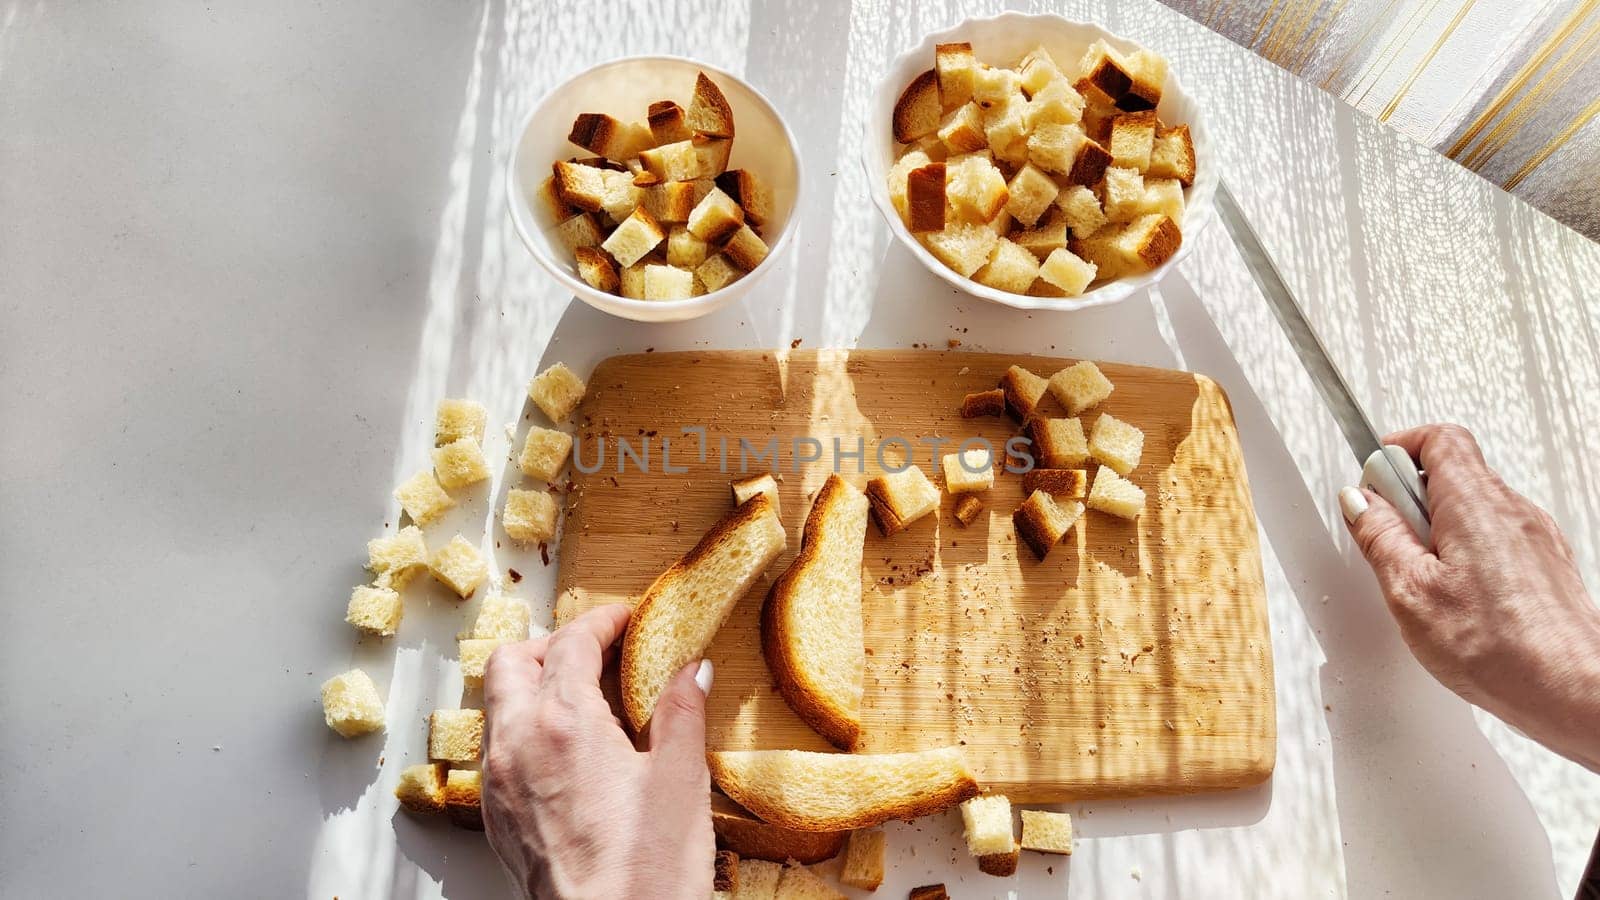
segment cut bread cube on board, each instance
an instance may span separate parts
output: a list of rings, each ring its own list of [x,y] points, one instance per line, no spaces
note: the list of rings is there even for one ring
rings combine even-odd
[[[1090,454],[1090,446],[1080,419],[1074,418],[1035,418],[1029,425],[1028,432],[1040,467],[1052,469],[1068,469],[1081,467],[1087,464]]]
[[[705,262],[710,252],[710,245],[690,232],[686,225],[673,225],[669,233],[667,243],[667,264],[693,270]]]
[[[718,846],[734,851],[743,860],[794,861],[809,864],[834,858],[844,846],[848,835],[842,831],[809,832],[786,828],[762,821],[722,794],[712,792],[711,799],[712,824]]]
[[[960,413],[963,418],[972,418],[1003,415],[1006,411],[1005,392],[998,388],[993,390],[971,393],[966,395],[963,400]]]
[[[734,264],[726,255],[719,253],[709,257],[695,269],[695,274],[708,292],[719,290],[743,276],[744,271]]]
[[[1141,456],[1144,437],[1143,431],[1106,413],[1099,416],[1093,428],[1089,441],[1089,450],[1096,460],[1111,468],[1119,474],[1125,476],[1137,467]]]
[[[1084,512],[1084,504],[1076,501],[1066,501],[1059,503],[1048,493],[1042,490],[1037,490],[1026,498],[1013,514],[1013,522],[1019,542],[1024,543],[1038,560],[1044,560],[1052,548],[1059,543]]]
[[[394,495],[406,513],[416,525],[425,526],[438,518],[455,505],[454,501],[439,483],[430,469],[418,473],[396,488]]]
[[[547,482],[554,481],[565,466],[573,446],[573,437],[567,433],[535,425],[529,428],[518,462],[519,470],[530,478]]]
[[[694,296],[694,285],[693,272],[687,269],[668,265],[646,264],[644,276],[644,300],[673,300],[688,299]]]
[[[1060,192],[1057,199],[1057,207],[1063,212],[1065,224],[1072,230],[1074,236],[1081,238],[1089,237],[1106,224],[1107,220],[1100,201],[1089,187],[1082,185],[1074,185]]]
[[[688,124],[685,111],[675,101],[663,100],[649,104],[646,121],[653,138],[653,143],[657,146],[692,139],[693,133]]]
[[[386,637],[396,634],[403,615],[403,602],[399,593],[391,588],[380,586],[359,586],[353,590],[347,606],[346,622],[366,633]]]
[[[935,69],[938,92],[944,109],[954,109],[968,102],[973,94],[974,76],[979,66],[970,43],[962,41],[935,45]]]
[[[699,659],[738,601],[785,548],[786,536],[773,504],[761,495],[736,508],[712,527],[694,547],[656,579],[634,609],[620,656],[622,704],[629,723],[636,733],[644,729],[667,682],[691,661]]]
[[[968,852],[978,859],[981,870],[988,874],[1007,876],[1014,874],[1017,860],[1018,845],[1013,832],[1011,806],[1007,797],[996,795],[972,797],[960,805]]]
[[[481,690],[488,659],[496,648],[508,642],[499,638],[463,638],[458,640],[458,656],[464,684],[469,690]]]
[[[1048,224],[1041,224],[1034,228],[1012,233],[1011,240],[1034,255],[1041,263],[1047,259],[1053,251],[1065,249],[1067,245],[1067,227],[1064,223]]]
[[[433,450],[432,454],[436,480],[447,490],[458,490],[491,478],[491,472],[477,440],[465,436]]]
[[[759,227],[771,220],[774,214],[774,201],[772,191],[759,177],[749,170],[740,169],[726,171],[716,176],[715,185],[730,197],[744,212],[745,221],[752,225]]]
[[[787,865],[783,871],[774,896],[775,900],[850,900],[847,896],[833,887],[819,875],[807,867],[798,865]]]
[[[1105,376],[1093,361],[1083,360],[1052,375],[1049,381],[1049,389],[1051,393],[1070,415],[1075,416],[1101,403],[1111,395],[1114,389],[1113,383]]]
[[[862,559],[870,504],[862,492],[834,473],[821,486],[805,521],[801,550],[787,570],[774,581],[761,610],[762,652],[780,692],[792,711],[837,748],[853,750],[859,735],[865,661],[862,609]]]
[[[727,194],[718,188],[713,188],[692,210],[686,226],[696,236],[709,243],[720,243],[745,223],[743,211]]]
[[[907,208],[906,221],[909,229],[914,232],[937,232],[945,229],[947,198],[947,172],[945,163],[935,162],[911,171],[908,175],[906,197]]]
[[[595,247],[579,247],[574,252],[577,270],[583,281],[595,289],[610,293],[616,293],[620,287],[620,280],[617,269],[610,256],[606,252]]]
[[[955,161],[947,160],[945,164],[946,185],[945,192],[958,212],[976,221],[989,222],[1007,205],[1009,193],[1004,176],[994,164],[981,155],[967,155]]]
[[[950,223],[941,231],[920,236],[933,255],[951,269],[964,277],[970,277],[987,263],[999,239],[994,231],[982,224]]]
[[[940,501],[940,492],[916,464],[908,464],[906,468],[896,472],[889,472],[871,479],[867,484],[865,494],[871,505],[872,517],[884,537],[891,537],[907,528],[916,521],[938,509]]]
[[[983,110],[974,102],[970,101],[953,110],[942,119],[937,135],[943,147],[951,154],[965,153],[985,149],[989,143],[984,129]]]
[[[1021,814],[1022,822],[1021,847],[1026,850],[1063,855],[1072,855],[1072,823],[1069,813],[1031,810],[1023,810]]]
[[[637,208],[601,243],[601,248],[611,255],[619,265],[626,267],[635,264],[665,239],[665,233],[653,217],[644,208]]]
[[[472,636],[479,639],[500,638],[509,641],[526,640],[531,634],[531,610],[526,602],[511,596],[495,593],[485,598],[475,620]]]
[[[905,89],[896,103],[892,113],[892,127],[895,140],[901,143],[909,143],[937,130],[942,114],[942,107],[936,70],[930,69],[918,75]]]
[[[397,591],[401,590],[419,573],[426,570],[428,553],[422,530],[414,525],[403,527],[395,535],[372,539],[367,543],[368,559],[367,568],[382,585]]]
[[[1140,216],[1145,188],[1142,175],[1136,169],[1113,166],[1106,170],[1104,176],[1104,210],[1106,218],[1112,222],[1128,222]]]
[[[458,533],[447,544],[435,551],[429,562],[429,572],[440,582],[463,598],[470,596],[488,577],[487,563],[477,547]]]
[[[621,161],[632,158],[655,143],[652,133],[648,128],[637,123],[625,123],[605,114],[584,113],[577,116],[568,136],[570,142],[610,160]]]
[[[999,290],[1017,294],[1025,294],[1039,274],[1039,261],[1031,252],[1006,238],[1000,237],[988,263],[973,274],[972,278],[976,281]]]
[[[583,398],[586,388],[584,382],[562,363],[557,362],[536,376],[530,383],[528,391],[530,398],[551,422],[558,422],[566,418]]]
[[[781,516],[781,511],[777,481],[771,473],[764,473],[759,475],[733,481],[731,487],[735,505],[742,504],[758,494],[765,494],[772,504],[775,512]]]
[[[892,204],[903,220],[907,220],[908,210],[908,182],[910,172],[934,161],[926,152],[913,149],[901,156],[891,168],[887,176],[888,190]]]
[[[1086,496],[1088,485],[1088,473],[1085,469],[1035,468],[1022,474],[1022,488],[1024,495],[1030,495],[1036,491],[1041,491],[1058,498],[1081,499]]]
[[[1034,226],[1040,218],[1053,204],[1059,193],[1059,188],[1055,181],[1041,169],[1031,163],[1025,163],[1016,173],[1007,185],[1008,199],[1005,209],[1019,222],[1029,227]]]
[[[892,819],[911,819],[937,813],[978,794],[978,785],[959,745],[913,752],[873,754],[775,750],[724,751],[707,753],[712,780],[731,799],[767,823],[805,831],[843,831],[876,826]]]
[[[1052,251],[1039,268],[1039,278],[1059,290],[1063,296],[1080,296],[1094,280],[1098,268],[1065,248],[1060,248]]]
[[[1119,475],[1108,466],[1101,466],[1097,471],[1086,503],[1088,508],[1129,520],[1135,519],[1142,513],[1145,503],[1145,493],[1141,488]]]
[[[383,729],[385,724],[383,702],[372,679],[362,669],[353,669],[328,680],[321,685],[321,700],[327,726],[345,738],[355,737]]]
[[[436,408],[435,446],[441,446],[462,438],[470,438],[481,443],[484,436],[488,412],[480,402],[464,399],[445,399],[440,401]]]
[[[687,181],[701,177],[701,158],[691,138],[659,146],[642,151],[639,155],[640,162],[647,172],[664,182]]]
[[[745,223],[727,237],[721,246],[721,253],[734,265],[746,271],[754,270],[768,255],[768,245]]]
[[[413,814],[431,814],[445,812],[445,786],[447,766],[441,763],[426,763],[409,766],[402,771],[394,793],[402,808]]]
[[[712,137],[731,138],[735,136],[734,118],[731,106],[718,86],[703,72],[699,71],[687,116],[688,126],[696,133]]]
[[[476,762],[480,756],[484,724],[484,712],[477,709],[437,709],[429,716],[428,752],[429,759],[457,763],[467,763]]]
[[[1019,424],[1026,424],[1035,414],[1039,403],[1046,392],[1048,383],[1045,379],[1020,366],[1012,365],[1001,378],[999,388],[1003,393],[1005,408],[1008,415]]]
[[[960,526],[965,527],[970,526],[972,522],[976,520],[983,507],[982,501],[974,494],[961,495],[954,508],[953,513]]]
[[[945,479],[946,491],[952,494],[962,494],[986,490],[993,486],[994,472],[992,453],[987,449],[982,447],[944,455],[941,460]]]
[[[535,544],[547,542],[553,539],[557,530],[559,506],[550,494],[542,490],[510,489],[507,494],[502,516],[502,524],[507,534],[512,540],[526,544]]]
[[[842,884],[870,891],[876,890],[883,881],[884,873],[886,838],[882,828],[852,830],[846,845],[844,861],[839,877]]]
[[[1158,128],[1153,144],[1148,172],[1149,176],[1163,178],[1175,178],[1185,186],[1193,185],[1196,167],[1195,150],[1189,128],[1186,124],[1168,128]]]
[[[452,824],[466,829],[480,831],[484,830],[481,809],[481,774],[478,770],[462,769],[450,769],[446,775],[445,793],[446,813]]]
[[[1157,125],[1156,114],[1151,110],[1120,115],[1112,120],[1110,142],[1107,148],[1112,155],[1113,165],[1132,168],[1142,173],[1149,167]]]

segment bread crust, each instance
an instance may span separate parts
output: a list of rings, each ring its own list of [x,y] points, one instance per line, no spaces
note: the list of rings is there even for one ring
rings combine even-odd
[[[1083,469],[1061,468],[1037,468],[1022,474],[1022,489],[1025,497],[1037,490],[1042,490],[1054,496],[1064,496],[1074,499],[1082,499],[1086,494],[1088,482],[1087,471]]]
[[[1170,217],[1163,216],[1162,220],[1138,249],[1138,255],[1149,267],[1153,268],[1169,259],[1177,252],[1182,242],[1182,233]]]
[[[646,645],[650,638],[636,627],[650,612],[665,587],[699,565],[701,561],[718,553],[729,536],[741,526],[767,515],[777,516],[770,499],[764,494],[758,494],[715,523],[693,548],[658,577],[647,590],[633,611],[620,656],[620,675],[622,702],[628,723],[636,733],[643,731],[651,716],[656,698],[650,698],[650,707],[646,708],[636,689],[630,689],[630,685],[638,676],[639,663],[643,655],[652,652],[654,648]]]
[[[921,886],[911,889],[908,900],[948,900],[948,894],[944,883]]]
[[[733,113],[730,105],[718,86],[703,72],[698,72],[693,96],[687,119],[689,127],[700,134],[712,137],[732,138],[735,134]]]
[[[892,117],[893,133],[896,140],[901,143],[909,143],[937,130],[942,114],[937,75],[935,69],[929,69],[918,75],[905,89],[895,104]]]
[[[960,413],[963,418],[971,418],[1002,415],[1006,413],[1005,392],[998,388],[993,390],[971,393],[966,395],[963,400]]]
[[[1020,849],[1015,849],[1009,853],[989,854],[977,857],[978,866],[980,870],[986,874],[999,877],[1009,877],[1015,874],[1020,856]]]
[[[711,797],[712,823],[718,846],[735,853],[740,857],[782,863],[792,859],[802,864],[812,864],[833,858],[841,851],[848,837],[848,832],[810,832],[784,828],[759,820],[725,796],[713,793]]]
[[[1099,182],[1104,175],[1106,169],[1111,165],[1113,158],[1109,152],[1091,137],[1081,145],[1067,178],[1069,184],[1091,186]]]
[[[714,783],[732,799],[765,821],[793,830],[816,832],[845,831],[876,826],[892,819],[909,820],[941,812],[977,795],[980,787],[965,766],[957,778],[891,804],[870,808],[862,808],[831,818],[819,818],[796,813],[775,802],[760,785],[745,784],[724,764],[721,753],[708,752],[708,765]],[[852,756],[849,758],[865,760],[871,756]]]
[[[967,527],[975,520],[982,510],[983,503],[975,494],[965,494],[958,500],[954,510],[954,515],[958,523],[963,527]]]
[[[1043,561],[1049,552],[1063,535],[1051,533],[1050,524],[1044,514],[1026,501],[1013,512],[1014,527],[1018,537],[1032,552],[1037,560]]]
[[[860,733],[859,710],[846,710],[807,678],[799,658],[799,648],[787,625],[791,609],[803,600],[795,586],[800,577],[813,567],[824,564],[820,557],[824,534],[836,525],[829,520],[832,514],[859,492],[836,473],[830,475],[818,493],[804,525],[801,549],[787,570],[774,581],[762,609],[760,627],[763,653],[781,695],[799,717],[836,747],[847,751],[855,749]],[[865,541],[864,521],[859,540]]]
[[[909,227],[912,232],[942,231],[945,227],[946,191],[946,168],[944,162],[935,162],[914,170],[908,174],[907,189],[907,199]]]
[[[1026,383],[1016,371],[1008,370],[1001,378],[999,387],[1003,395],[1005,411],[1017,423],[1026,425],[1036,412],[1039,404],[1043,400],[1044,391],[1040,391],[1030,399],[1029,394],[1033,392],[1032,385]]]

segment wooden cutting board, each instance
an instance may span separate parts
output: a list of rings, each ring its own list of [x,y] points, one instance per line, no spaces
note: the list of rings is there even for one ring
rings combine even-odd
[[[1146,512],[1136,524],[1091,511],[1042,564],[1017,542],[1010,515],[1022,498],[1019,475],[999,473],[979,519],[965,530],[955,522],[949,495],[940,510],[888,541],[869,526],[863,563],[866,666],[861,752],[886,752],[962,743],[984,787],[1033,802],[1237,788],[1263,781],[1274,765],[1276,736],[1273,676],[1257,526],[1231,409],[1223,390],[1202,375],[1101,362],[1116,389],[1109,401],[1083,415],[1087,429],[1101,410],[1138,426],[1146,433],[1142,462],[1130,477],[1147,492]],[[708,652],[717,673],[708,711],[708,747],[832,749],[794,715],[774,688],[760,651],[758,612],[766,590],[797,552],[810,499],[829,473],[835,436],[847,452],[865,439],[864,474],[845,458],[843,475],[859,486],[881,471],[874,450],[883,441],[890,464],[897,464],[905,437],[930,479],[944,484],[924,439],[984,436],[998,448],[1017,430],[1008,418],[961,419],[957,409],[965,393],[993,388],[1009,364],[1020,364],[1046,377],[1075,360],[960,352],[858,351],[656,353],[614,357],[597,366],[575,420],[583,462],[591,468],[604,445],[605,467],[590,475],[574,470],[558,578],[558,622],[599,603],[632,602],[732,506],[729,481],[738,474],[740,437],[758,448],[778,437],[782,514],[789,548],[733,614]],[[616,471],[619,438],[637,448],[649,438],[651,471]],[[823,443],[825,460],[792,470],[791,438],[810,435]],[[698,436],[680,429],[705,425],[710,452],[701,461]],[[671,465],[686,472],[663,472],[661,439],[671,438]],[[720,439],[727,438],[727,472],[720,471]],[[1047,395],[1045,414],[1066,415]]]

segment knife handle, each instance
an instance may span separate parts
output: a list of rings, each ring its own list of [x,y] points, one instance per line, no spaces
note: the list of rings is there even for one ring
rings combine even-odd
[[[1427,548],[1433,550],[1426,486],[1421,472],[1404,448],[1387,444],[1382,450],[1375,451],[1366,459],[1362,472],[1362,485],[1382,497],[1394,507]],[[1413,495],[1422,502],[1420,506],[1413,499]]]

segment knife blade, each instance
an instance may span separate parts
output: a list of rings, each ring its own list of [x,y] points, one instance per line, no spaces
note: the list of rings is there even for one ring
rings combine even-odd
[[[1423,474],[1402,447],[1383,444],[1374,426],[1329,355],[1264,245],[1224,184],[1219,182],[1214,200],[1219,217],[1244,262],[1247,270],[1273,311],[1278,322],[1339,427],[1357,460],[1362,463],[1362,484],[1393,504],[1426,546],[1432,547],[1430,516]]]

